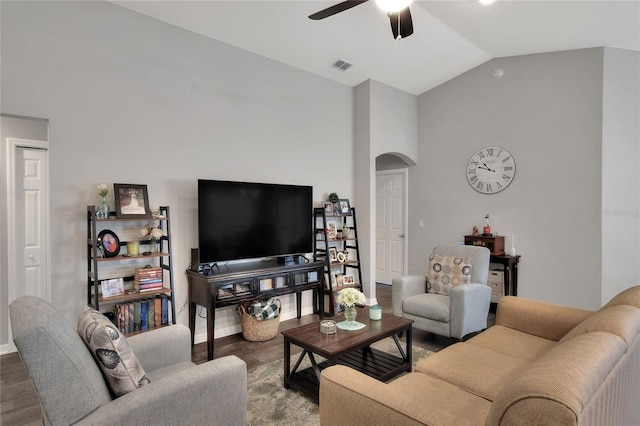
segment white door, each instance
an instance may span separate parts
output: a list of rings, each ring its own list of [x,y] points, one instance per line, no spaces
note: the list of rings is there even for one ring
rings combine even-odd
[[[376,283],[391,284],[393,278],[404,275],[406,268],[406,241],[405,234],[406,194],[407,170],[401,171],[382,171],[376,173]]]
[[[16,291],[15,296],[30,295],[39,297],[45,300],[49,300],[47,289],[48,266],[47,255],[47,150],[18,147],[16,151],[15,174],[15,245],[17,254],[15,276]]]

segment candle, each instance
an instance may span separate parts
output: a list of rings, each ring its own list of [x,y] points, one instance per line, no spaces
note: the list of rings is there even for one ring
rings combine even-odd
[[[369,314],[370,320],[381,320],[382,314],[382,310],[380,305],[374,305],[369,307]]]
[[[136,242],[127,242],[127,254],[132,256],[136,256],[139,255],[139,242],[135,241]]]

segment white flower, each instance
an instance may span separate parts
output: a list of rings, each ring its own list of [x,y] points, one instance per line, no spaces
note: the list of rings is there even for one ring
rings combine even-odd
[[[108,193],[108,188],[106,184],[99,184],[98,187],[98,194],[101,196],[106,196]]]
[[[154,225],[145,225],[139,232],[139,236],[143,238],[148,237],[149,237],[153,240],[159,240],[163,235],[163,230],[158,227]]]
[[[355,288],[346,288],[340,292],[337,298],[337,302],[342,305],[351,306],[358,304],[359,305],[364,305],[366,302],[366,298],[363,293]]]

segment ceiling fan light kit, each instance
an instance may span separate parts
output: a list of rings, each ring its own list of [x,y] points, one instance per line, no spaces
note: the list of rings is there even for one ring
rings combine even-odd
[[[413,33],[413,26],[411,14],[408,6],[413,0],[375,0],[380,8],[387,12],[390,22],[394,39],[398,40],[407,37]],[[352,0],[341,2],[313,14],[308,17],[313,20],[321,20],[350,9],[369,0]]]
[[[375,0],[375,1],[379,8],[380,8],[386,12],[390,13],[394,12],[398,12],[408,7],[412,0]]]

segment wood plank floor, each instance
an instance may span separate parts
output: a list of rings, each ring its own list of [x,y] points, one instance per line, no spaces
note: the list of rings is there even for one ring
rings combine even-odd
[[[6,426],[31,425],[41,424],[41,416],[39,402],[22,362],[16,353],[0,356],[0,425]],[[239,334],[216,339],[215,352],[215,358],[227,355],[234,354],[245,361],[249,369],[265,363],[281,359],[283,351],[283,337],[279,332],[277,337],[267,342],[247,342]],[[432,351],[437,351],[457,341],[450,339],[417,330],[413,330],[413,344]],[[392,312],[391,295],[391,287],[379,284],[376,289],[378,302],[383,308],[383,312]],[[314,314],[297,319],[293,319],[281,322],[279,327],[280,331],[318,320]],[[192,362],[199,363],[205,362],[207,355],[206,343],[201,343],[194,346],[192,353]],[[489,327],[495,323],[495,315],[490,312],[488,320]]]

